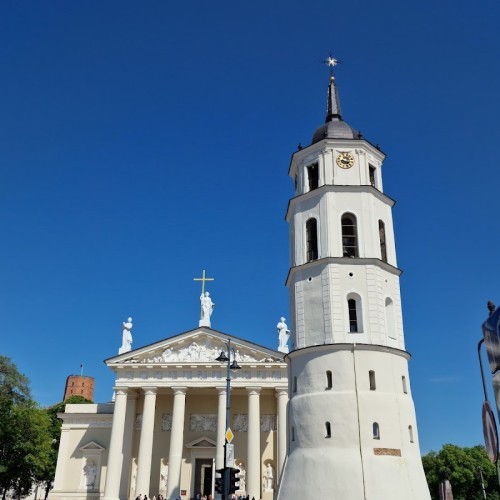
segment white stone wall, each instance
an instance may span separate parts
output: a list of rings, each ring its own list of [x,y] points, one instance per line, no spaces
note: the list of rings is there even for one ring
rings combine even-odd
[[[338,191],[336,187],[324,187],[307,194],[304,198],[295,200],[289,207],[288,220],[294,228],[290,234],[291,240],[291,246],[294,250],[291,267],[306,264],[306,224],[309,219],[316,218],[318,226],[318,258],[333,257],[342,257],[342,234],[341,219],[343,214],[350,213],[356,216],[359,257],[374,258],[381,259],[379,232],[379,219],[384,222],[386,230],[387,262],[397,268],[391,207],[392,203],[381,195],[375,195],[371,192]]]
[[[353,259],[346,264],[325,260],[295,269],[290,278],[290,299],[292,306],[292,328],[296,348],[335,342],[366,343],[385,345],[401,349],[405,349],[401,309],[401,301],[398,275],[383,269],[374,263],[370,264],[357,259]],[[361,301],[360,312],[358,319],[360,329],[359,333],[350,333],[347,303],[350,294],[355,294]],[[393,302],[393,314],[391,315],[386,306],[387,298]]]
[[[284,481],[280,489],[278,499],[301,498],[340,498],[344,500],[366,498],[377,500],[421,500],[429,497],[421,463],[414,408],[410,390],[407,363],[408,355],[404,352],[370,346],[328,345],[296,351],[289,355],[290,380],[289,425],[289,452],[285,468],[286,477],[301,478],[297,481]],[[376,385],[374,390],[370,389],[369,371],[374,371]],[[380,439],[374,439],[373,425],[379,423]],[[332,372],[332,389],[327,388],[327,370]],[[326,421],[331,425],[331,438],[326,435]],[[410,439],[409,426],[413,429],[413,443]],[[406,380],[406,393],[401,378]]]

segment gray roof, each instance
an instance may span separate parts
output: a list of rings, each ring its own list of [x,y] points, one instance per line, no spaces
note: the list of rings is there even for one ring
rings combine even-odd
[[[325,124],[321,126],[313,133],[312,144],[328,138],[343,139],[359,139],[361,136],[358,131],[342,120],[341,114],[340,103],[338,95],[338,91],[335,84],[335,78],[332,76],[329,83],[327,101],[327,112],[325,122]]]

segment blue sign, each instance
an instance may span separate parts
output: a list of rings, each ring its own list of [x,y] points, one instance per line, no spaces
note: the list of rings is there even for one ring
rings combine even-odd
[[[500,306],[494,312],[483,324],[482,327],[484,339],[490,366],[490,370],[492,374],[500,370]]]

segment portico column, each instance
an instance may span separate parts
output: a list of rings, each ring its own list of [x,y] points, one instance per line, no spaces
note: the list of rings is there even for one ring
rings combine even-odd
[[[224,468],[224,450],[226,426],[226,396],[227,394],[225,386],[224,388],[217,388],[218,394],[217,428],[216,459],[216,469]]]
[[[288,398],[288,394],[287,390],[281,389],[276,389],[277,405],[277,452],[278,457],[277,464],[278,469],[277,474],[278,481],[280,480],[286,455],[287,445],[286,435],[287,431],[286,424],[286,414]]]
[[[120,498],[127,498],[134,499],[134,491],[130,490],[131,476],[132,448],[133,444],[134,431],[136,414],[135,410],[136,406],[137,395],[135,392],[129,391],[127,398],[127,403],[125,425],[123,443],[123,454],[122,471],[120,485]]]
[[[247,495],[257,498],[261,498],[261,468],[260,423],[260,387],[247,387],[248,395],[248,430],[247,435],[248,443],[247,447],[248,451],[247,462]]]
[[[150,496],[149,487],[150,489],[150,480],[154,427],[157,387],[144,387],[144,394],[145,392],[139,448],[136,487],[135,493],[136,497],[141,494]]]
[[[180,496],[180,479],[182,460],[184,432],[185,399],[187,387],[173,387],[174,395],[169,455],[169,469],[167,481],[166,500],[173,500]]]
[[[104,492],[104,500],[119,500],[119,493],[122,463],[123,441],[127,402],[127,388],[115,387],[115,399],[112,426],[109,451],[108,459],[106,480]]]

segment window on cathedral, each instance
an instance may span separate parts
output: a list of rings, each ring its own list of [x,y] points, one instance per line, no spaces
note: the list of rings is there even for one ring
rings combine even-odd
[[[310,218],[306,223],[306,254],[307,262],[313,261],[318,259],[318,253],[317,230],[317,222],[315,218]]]
[[[379,236],[381,255],[381,260],[385,262],[387,262],[387,257],[386,240],[385,225],[383,221],[379,219]]]
[[[375,371],[371,370],[369,372],[369,382],[370,390],[376,390],[376,384],[375,375]]]
[[[294,180],[295,191],[297,191],[298,183],[298,175],[296,174],[295,173]]]
[[[406,395],[408,391],[407,390],[407,384],[406,377],[404,376],[402,376],[402,385],[403,391]]]
[[[331,427],[330,422],[325,422],[325,437],[327,438],[331,438]]]
[[[369,177],[370,185],[376,188],[376,168],[371,165],[369,165]]]
[[[295,441],[295,430],[293,426],[291,428],[291,440],[294,441]]]
[[[318,188],[319,182],[319,175],[318,162],[307,167],[308,183],[309,191],[311,191]]]
[[[356,300],[352,298],[348,300],[349,326],[349,332],[352,333],[356,333],[359,331],[358,326],[357,311],[357,307]]]
[[[296,393],[297,391],[297,378],[295,375],[293,378],[293,392]]]
[[[374,422],[372,427],[373,435],[373,439],[375,439],[379,440],[380,438],[380,431],[379,424],[376,422]]]
[[[387,297],[385,300],[385,310],[386,328],[388,337],[392,339],[397,339],[396,320],[394,303],[391,298]]]
[[[326,373],[327,381],[327,389],[332,389],[332,373],[331,371],[327,371]]]
[[[410,442],[412,443],[414,442],[413,429],[411,425],[408,426],[409,436]]]
[[[356,222],[356,217],[352,214],[347,214],[343,215],[341,219],[342,231],[342,237],[343,257],[358,257],[357,229]]]

